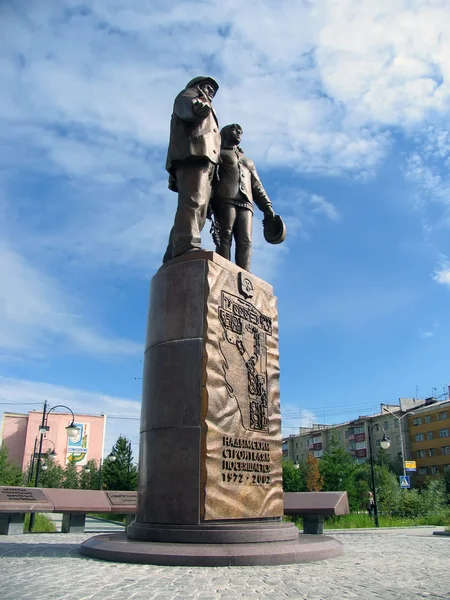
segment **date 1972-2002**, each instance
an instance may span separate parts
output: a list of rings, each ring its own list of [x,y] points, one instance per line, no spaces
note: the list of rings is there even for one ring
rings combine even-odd
[[[229,473],[222,473],[222,481],[228,483],[250,484],[271,484],[271,479],[270,475],[264,474],[253,474],[233,473],[227,472]]]

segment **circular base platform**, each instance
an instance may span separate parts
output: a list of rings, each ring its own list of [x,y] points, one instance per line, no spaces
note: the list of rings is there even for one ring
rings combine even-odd
[[[81,553],[86,556],[109,561],[172,566],[261,566],[291,564],[328,559],[340,556],[344,551],[343,545],[329,536],[300,534],[295,541],[275,542],[225,544],[168,543],[130,540],[126,534],[112,534],[91,537],[81,545]]]
[[[156,524],[134,521],[128,528],[128,537],[132,540],[139,541],[190,544],[225,544],[248,543],[279,542],[294,541],[298,539],[299,532],[297,527],[291,522],[283,522],[279,519],[252,522],[209,522],[190,525]]]

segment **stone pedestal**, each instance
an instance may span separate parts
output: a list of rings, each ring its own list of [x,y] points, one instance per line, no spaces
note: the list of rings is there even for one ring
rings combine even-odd
[[[299,536],[295,525],[280,521],[283,514],[281,428],[279,400],[278,324],[276,302],[270,285],[212,252],[196,251],[173,260],[161,268],[152,280],[145,352],[139,470],[139,487],[136,520],[128,527],[128,537],[101,536],[84,542],[83,553],[101,558],[160,564],[279,564],[319,558],[317,536]],[[341,554],[341,546],[329,538],[321,538],[328,548],[320,558]]]

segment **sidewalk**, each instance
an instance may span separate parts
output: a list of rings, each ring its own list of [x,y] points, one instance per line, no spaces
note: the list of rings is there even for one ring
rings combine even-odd
[[[431,531],[421,534],[395,530],[384,536],[381,531],[341,532],[332,535],[345,544],[345,556],[329,561],[272,567],[221,567],[211,568],[165,567],[102,562],[83,557],[79,554],[79,544],[91,535],[55,534],[32,534],[17,536],[0,537],[0,575],[2,600],[215,600],[219,599],[272,600],[294,599],[299,600],[417,600],[421,599],[450,600],[450,538],[431,535],[434,528],[423,528]]]

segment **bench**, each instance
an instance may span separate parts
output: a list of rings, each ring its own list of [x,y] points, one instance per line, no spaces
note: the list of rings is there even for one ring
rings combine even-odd
[[[23,533],[24,522],[26,513],[62,513],[63,517],[61,531],[65,533],[84,533],[86,514],[91,513],[127,514],[127,526],[133,520],[136,512],[137,492],[133,491],[76,490],[55,488],[37,488],[0,486],[0,535],[17,534]]]
[[[324,524],[324,520],[326,516],[333,516],[349,514],[349,508],[347,492],[331,491],[333,492],[284,492],[284,514],[287,515],[299,516],[303,518],[303,533],[308,534],[323,534]]]
[[[71,490],[72,489],[15,487],[0,486],[0,535],[17,534],[23,533],[25,513],[63,513],[62,533],[84,533],[86,513],[96,513],[127,514],[126,528],[135,519],[137,498],[137,492],[133,491]],[[349,514],[349,506],[346,492],[293,492],[284,494],[284,514],[303,517],[303,534],[323,534],[325,516]]]

